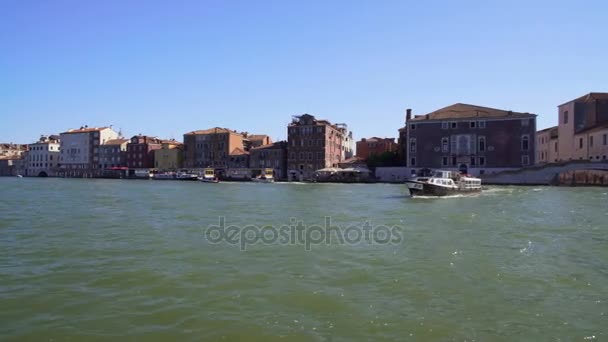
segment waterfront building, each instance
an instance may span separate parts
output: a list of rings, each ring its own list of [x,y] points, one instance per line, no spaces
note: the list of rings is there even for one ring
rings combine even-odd
[[[155,168],[161,171],[176,171],[183,167],[183,144],[174,140],[166,140],[162,142],[162,146],[160,149],[154,150],[154,158]]]
[[[29,145],[25,144],[1,143],[0,143],[0,157],[10,157],[14,156],[18,157],[22,154],[27,151]]]
[[[536,163],[539,164],[553,163],[558,161],[558,127],[554,126],[541,130],[536,133]]]
[[[408,168],[416,170],[427,168],[460,171],[476,175],[516,169],[535,164],[536,114],[531,114],[458,103],[424,115],[417,115],[412,118],[409,111],[406,123],[408,152],[407,163]]]
[[[232,152],[239,148],[247,152],[251,143],[247,138],[245,134],[224,128],[215,127],[210,129],[194,131],[184,134],[184,166],[187,168],[212,168],[223,169],[228,167]]]
[[[297,116],[293,116],[292,121],[288,126],[288,176],[289,180],[313,180],[315,176],[315,171],[323,168],[334,167],[342,160],[343,151],[342,144],[344,140],[344,126],[335,125],[326,120],[316,119],[313,115],[307,114]]]
[[[261,175],[264,169],[271,168],[274,170],[274,179],[281,180],[287,179],[287,141],[280,141],[274,143],[252,148],[250,151],[250,160],[249,164],[252,171],[253,176]]]
[[[30,144],[29,143],[28,150],[24,155],[25,169],[24,176],[35,176],[44,177],[57,175],[57,172],[60,165],[60,137],[57,135],[51,135],[49,136],[42,136],[36,143]]]
[[[227,167],[233,169],[244,169],[249,168],[249,152],[240,147],[237,147],[229,153],[229,157]]]
[[[11,176],[22,175],[23,155],[12,155],[8,156],[0,156],[0,176]]]
[[[132,137],[127,145],[126,156],[126,164],[129,169],[147,169],[154,168],[154,151],[160,149],[162,146],[162,142],[160,138],[142,135],[140,134]]]
[[[357,157],[363,160],[367,160],[371,155],[381,155],[387,152],[398,152],[398,144],[396,143],[394,138],[385,138],[373,137],[371,138],[364,138],[356,142]]]
[[[341,156],[340,160],[343,161],[352,158],[354,155],[355,141],[354,143],[352,131],[349,131],[346,124],[335,124],[342,133]]]
[[[558,106],[558,116],[559,120],[558,129],[558,161],[582,160],[591,161],[605,161],[608,156],[608,93],[590,93],[570,101]]]
[[[101,127],[97,128],[84,126],[77,129],[73,129],[60,133],[60,175],[68,177],[94,177],[102,175],[102,167],[100,161],[100,146],[106,142],[118,138],[119,134],[110,127]]]
[[[405,125],[398,129],[398,138],[397,142],[398,146],[397,155],[399,165],[403,166],[407,165],[407,152],[408,146],[407,133],[407,129]],[[407,118],[411,117],[412,109],[406,109],[406,114],[404,123],[407,123]]]
[[[130,140],[122,138],[107,140],[104,144],[100,145],[100,163],[102,169],[115,168],[126,167],[126,156],[127,146]]]

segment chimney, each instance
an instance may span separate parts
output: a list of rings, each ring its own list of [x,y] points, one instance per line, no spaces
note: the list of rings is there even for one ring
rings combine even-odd
[[[408,109],[410,108],[406,109],[406,122],[410,120],[411,120],[412,109]]]

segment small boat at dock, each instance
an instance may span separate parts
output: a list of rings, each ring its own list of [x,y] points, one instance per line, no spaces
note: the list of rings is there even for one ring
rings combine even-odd
[[[203,174],[201,177],[198,177],[198,181],[199,180],[204,183],[219,183],[219,179],[216,177],[214,169],[204,169]]]
[[[251,179],[253,182],[266,183],[270,183],[274,182],[274,170],[271,168],[267,168],[263,170],[262,174],[258,176]]]
[[[473,177],[472,176],[452,171],[436,170],[431,173],[428,177],[424,176],[411,178],[405,181],[411,196],[444,196],[480,192],[482,191],[481,179]]]

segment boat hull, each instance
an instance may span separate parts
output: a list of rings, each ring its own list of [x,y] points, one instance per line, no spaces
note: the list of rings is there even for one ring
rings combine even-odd
[[[412,197],[421,196],[447,196],[461,194],[467,194],[481,192],[481,189],[461,189],[456,187],[452,187],[440,186],[432,184],[419,182],[406,182],[409,192]]]

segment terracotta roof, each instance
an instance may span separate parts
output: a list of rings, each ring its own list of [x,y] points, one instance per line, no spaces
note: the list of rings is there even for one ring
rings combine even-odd
[[[107,141],[102,145],[120,145],[124,143],[130,141],[127,139],[112,139]]]
[[[9,156],[0,156],[0,160],[19,160],[24,158],[21,156],[16,155],[13,155]]]
[[[183,145],[183,143],[175,140],[162,140],[161,143],[166,144],[172,144],[179,145]]]
[[[101,127],[97,128],[93,127],[89,128],[88,127],[86,128],[82,127],[84,128],[75,129],[71,129],[65,132],[60,133],[62,134],[77,133],[85,133],[99,131],[107,129],[109,129],[109,127]]]
[[[229,133],[235,134],[239,135],[243,135],[242,134],[226,128],[215,127],[213,128],[202,130],[198,130],[186,133],[185,135],[198,135],[208,134]]]
[[[270,136],[262,134],[258,134],[256,135],[249,135],[246,137],[250,140],[262,140]]]
[[[417,115],[409,121],[435,120],[454,119],[481,118],[519,117],[523,118],[535,116],[535,114],[517,112],[502,110],[498,109],[466,104],[459,103],[443,108],[425,115]]]
[[[573,100],[571,100],[561,104],[560,106],[573,102],[584,102],[594,100],[608,100],[608,93],[592,92],[587,94],[586,94]]]
[[[250,153],[239,147],[237,147],[232,152],[231,151],[229,155],[247,155]]]
[[[557,129],[557,126],[554,126],[550,127],[537,131],[537,133],[545,132],[553,129]]]
[[[578,132],[575,132],[575,135],[585,133],[585,134],[589,133],[593,133],[598,131],[607,130],[608,130],[608,123],[602,123],[604,124],[599,124],[585,129]]]

